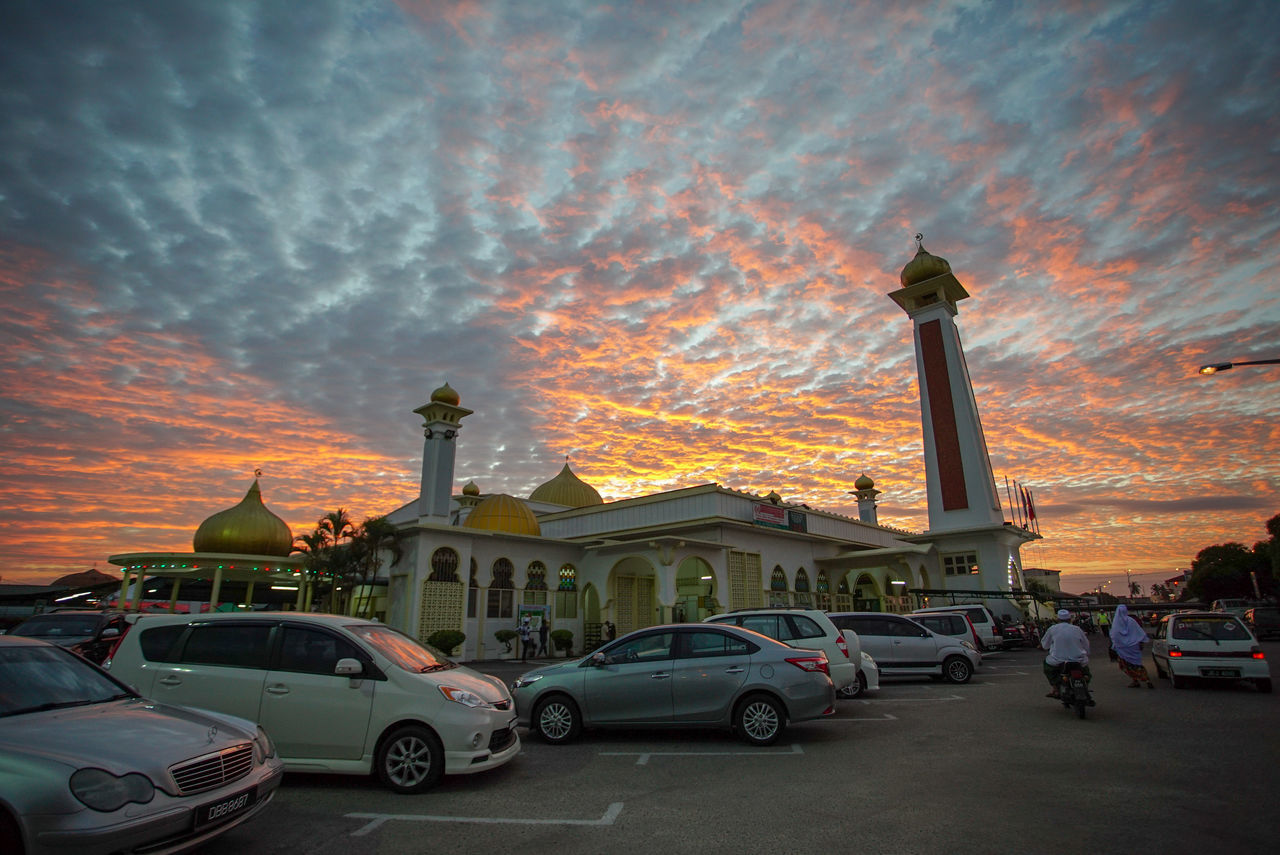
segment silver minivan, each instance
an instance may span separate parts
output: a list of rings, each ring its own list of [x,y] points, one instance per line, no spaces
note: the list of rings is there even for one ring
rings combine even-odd
[[[883,676],[898,676],[917,675],[943,678],[954,683],[967,683],[980,661],[980,655],[971,643],[935,633],[905,616],[876,612],[829,613],[830,620],[842,630],[851,630],[858,635],[863,649],[874,658]]]
[[[143,696],[164,703],[208,709],[258,722],[270,734],[288,771],[376,775],[384,785],[398,793],[419,793],[435,785],[443,774],[471,774],[504,765],[521,751],[511,694],[500,679],[470,670],[384,624],[347,616],[291,612],[141,616],[104,665],[118,678],[132,684]]]

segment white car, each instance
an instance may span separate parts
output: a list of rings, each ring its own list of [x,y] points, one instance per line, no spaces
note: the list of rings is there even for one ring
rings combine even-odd
[[[1151,649],[1157,675],[1169,678],[1174,688],[1184,688],[1188,683],[1188,678],[1225,680],[1251,680],[1260,692],[1269,693],[1273,690],[1268,662],[1255,637],[1242,619],[1228,612],[1210,612],[1186,612],[1165,616],[1158,625]]]
[[[937,634],[905,616],[878,612],[831,613],[829,618],[838,627],[856,632],[864,649],[872,654],[883,676],[898,676],[919,675],[945,679],[954,683],[967,683],[980,662],[980,655],[971,642]]]
[[[826,613],[815,609],[766,608],[740,610],[708,617],[705,622],[731,624],[755,631],[793,647],[823,650],[827,656],[830,677],[840,698],[856,697],[866,685],[866,677],[859,679],[859,665],[861,661],[861,645],[856,633],[842,631],[834,625]]]
[[[418,793],[430,788],[445,774],[471,774],[504,765],[521,751],[512,698],[502,680],[470,670],[384,624],[346,616],[292,612],[143,616],[127,634],[105,665],[118,678],[134,685],[144,696],[166,703],[218,711],[257,722],[272,734],[287,771],[376,775],[387,787],[398,793]]]

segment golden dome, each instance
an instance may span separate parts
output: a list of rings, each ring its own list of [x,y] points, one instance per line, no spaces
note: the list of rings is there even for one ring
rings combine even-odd
[[[952,272],[950,264],[946,259],[930,254],[924,249],[921,235],[917,235],[918,249],[916,254],[900,272],[900,284],[905,288],[938,276]]]
[[[860,491],[874,488],[874,481],[863,473],[855,482],[855,488]]]
[[[460,405],[460,395],[446,383],[431,393],[431,402],[438,402],[456,406]]]
[[[495,494],[487,497],[472,510],[463,523],[463,527],[526,535],[541,536],[540,526],[533,513],[523,501],[506,494]]]
[[[258,481],[256,480],[240,503],[233,507],[214,514],[201,523],[193,537],[193,550],[198,553],[220,553],[231,554],[288,556],[292,551],[293,537],[287,524],[263,505]]]
[[[559,474],[552,479],[537,487],[529,496],[530,501],[546,502],[576,508],[604,504],[599,492],[572,472],[567,461]]]
[[[469,496],[480,496],[480,491],[478,485],[476,485],[474,481],[470,481],[463,488],[463,494]]]

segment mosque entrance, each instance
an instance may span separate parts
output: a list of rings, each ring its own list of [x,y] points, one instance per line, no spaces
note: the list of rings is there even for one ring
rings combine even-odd
[[[699,622],[711,615],[722,611],[714,595],[714,577],[711,566],[703,559],[696,557],[690,557],[683,560],[678,567],[676,583],[676,599],[673,609],[672,622]]]
[[[642,558],[629,557],[618,563],[612,571],[613,596],[616,629],[619,636],[623,634],[655,624],[656,606],[656,584],[652,566]]]

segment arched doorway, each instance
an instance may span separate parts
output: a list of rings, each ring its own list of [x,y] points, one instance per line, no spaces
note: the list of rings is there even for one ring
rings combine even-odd
[[[656,580],[652,565],[646,560],[637,556],[630,556],[616,563],[610,573],[610,583],[612,587],[616,629],[619,635],[658,623],[657,612]]]
[[[881,611],[881,590],[871,573],[860,573],[855,582],[853,593],[854,609],[860,611]]]
[[[710,615],[719,612],[720,608],[714,594],[714,577],[711,566],[703,559],[696,557],[688,557],[681,562],[677,570],[676,585],[676,600],[673,610],[673,622],[698,622]]]

